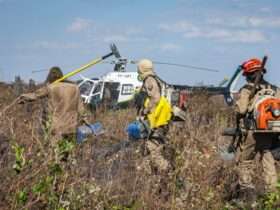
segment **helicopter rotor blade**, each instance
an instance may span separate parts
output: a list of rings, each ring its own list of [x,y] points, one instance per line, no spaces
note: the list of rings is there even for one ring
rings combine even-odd
[[[37,70],[33,70],[32,73],[36,73],[48,71],[48,69],[41,69]]]
[[[137,64],[139,62],[136,60],[129,60],[129,63],[132,64]]]
[[[219,70],[210,68],[196,66],[190,65],[181,64],[171,63],[165,62],[153,61],[153,63],[163,65],[177,66],[178,67],[189,68],[198,70],[202,71],[215,72],[219,72]]]
[[[101,65],[102,64],[116,64],[116,61],[114,60],[110,61],[102,61]]]

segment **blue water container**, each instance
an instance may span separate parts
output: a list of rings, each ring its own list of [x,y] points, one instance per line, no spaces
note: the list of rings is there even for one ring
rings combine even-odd
[[[96,122],[98,123],[90,124],[89,126],[91,129],[94,135],[96,136],[100,135],[104,133],[104,130],[101,123],[100,122]]]
[[[127,127],[126,131],[130,140],[134,140],[143,139],[147,137],[148,135],[148,126],[146,122],[135,121],[131,123],[127,126]]]
[[[103,133],[104,133],[104,131],[101,123],[97,122],[97,123],[87,125],[79,126],[77,129],[77,143],[81,143],[84,142],[87,137],[91,135],[95,135],[97,136]]]
[[[127,128],[126,130],[128,134],[130,140],[131,139],[136,140],[141,138],[141,133],[140,126],[139,122],[135,121],[135,122],[130,123]]]

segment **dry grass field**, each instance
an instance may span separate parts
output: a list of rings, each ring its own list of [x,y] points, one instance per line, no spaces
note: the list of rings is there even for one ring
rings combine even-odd
[[[147,159],[143,152],[144,141],[134,142],[128,145],[121,144],[127,139],[125,130],[126,126],[135,119],[136,111],[132,108],[121,110],[98,110],[92,114],[92,122],[101,122],[106,131],[102,136],[88,138],[83,144],[76,144],[74,139],[66,139],[56,142],[50,140],[48,132],[41,127],[41,120],[43,101],[21,105],[15,104],[1,116],[0,125],[0,209],[55,209],[59,210],[74,209],[111,209],[116,210],[161,209],[215,209],[238,209],[229,202],[236,196],[235,188],[237,180],[233,161],[226,161],[221,158],[220,149],[230,142],[223,142],[220,136],[222,129],[233,125],[234,118],[232,109],[224,106],[218,105],[205,94],[198,94],[191,98],[188,105],[186,122],[172,124],[169,134],[170,142],[165,146],[162,155],[172,164],[172,169],[165,173],[161,173],[148,164]],[[2,110],[14,100],[13,88],[1,83],[0,88],[0,109]],[[280,194],[274,194],[260,200],[258,209],[276,209]]]

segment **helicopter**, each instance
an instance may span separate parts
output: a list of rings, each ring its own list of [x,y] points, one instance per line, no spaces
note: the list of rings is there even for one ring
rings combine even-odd
[[[137,64],[138,60],[129,60],[126,58],[121,56],[115,44],[110,45],[111,52],[101,57],[91,61],[91,62],[63,76],[58,82],[79,73],[84,70],[98,63],[108,63],[114,65],[113,71],[107,73],[99,78],[89,78],[85,77],[80,74],[81,79],[75,82],[79,85],[81,98],[85,104],[88,104],[94,108],[101,104],[106,103],[106,106],[115,107],[127,107],[139,92],[142,86],[142,81],[139,80],[137,71],[127,71],[127,64]],[[166,82],[159,78],[158,78],[161,88],[161,92],[169,101],[173,106],[181,109],[185,109],[187,100],[189,95],[195,94],[198,92],[205,92],[211,96],[219,96],[226,105],[232,105],[236,94],[235,88],[241,74],[241,69],[239,66],[230,79],[225,79],[217,86],[207,86],[203,85],[199,86],[195,86],[171,84]],[[153,61],[154,64],[174,66],[197,70],[215,72],[219,70],[202,67],[173,63]],[[116,58],[110,62],[104,61],[104,60],[112,56]],[[46,69],[33,71],[32,73],[47,71]]]
[[[81,79],[78,84],[83,102],[94,107],[103,102],[112,107],[126,107],[135,97],[136,93],[138,93],[142,86],[142,82],[138,78],[138,73],[134,71],[127,71],[127,64],[137,64],[138,60],[129,60],[126,58],[121,56],[116,47],[118,53],[115,55],[115,59],[109,62],[104,62],[114,65],[113,69],[114,70],[98,78],[88,78],[81,75]],[[237,69],[231,78],[223,80],[219,86],[194,86],[170,84],[158,78],[160,82],[163,95],[169,100],[172,105],[182,109],[186,108],[186,102],[189,95],[196,92],[204,91],[213,96],[222,96],[226,105],[233,105],[235,91],[234,90],[237,82],[241,74],[241,70]],[[218,70],[208,68],[164,62],[153,61],[154,64],[167,65],[188,68],[205,71],[218,72]]]
[[[81,76],[82,79],[80,83],[78,84],[80,89],[80,93],[84,103],[89,104],[93,106],[96,106],[104,101],[109,102],[109,100],[112,107],[122,106],[120,107],[126,106],[128,102],[132,100],[135,93],[141,88],[142,84],[137,78],[138,76],[137,72],[110,72],[98,78],[92,78],[92,79]]]

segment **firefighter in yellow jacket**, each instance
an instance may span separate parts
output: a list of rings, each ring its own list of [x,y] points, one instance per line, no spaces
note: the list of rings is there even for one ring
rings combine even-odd
[[[151,129],[151,133],[149,139],[147,143],[147,147],[151,155],[152,159],[160,170],[166,170],[168,167],[168,162],[162,157],[161,152],[163,144],[167,142],[167,134],[169,125],[172,115],[172,109],[170,104],[166,98],[162,96],[161,89],[161,83],[155,74],[152,61],[146,59],[142,59],[138,64],[138,73],[140,78],[143,82],[142,89],[146,94],[146,98],[143,106],[140,112],[140,117],[143,117],[147,119]]]

